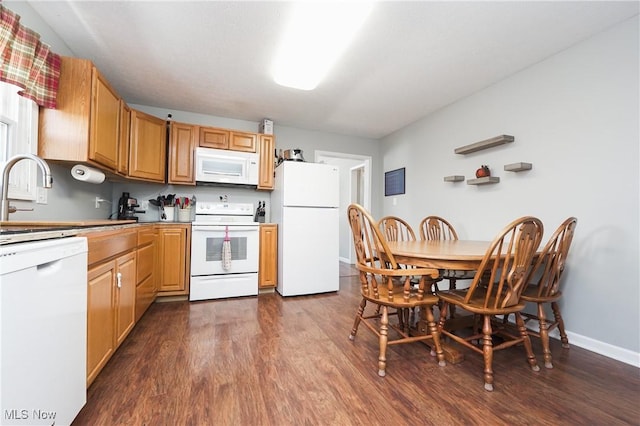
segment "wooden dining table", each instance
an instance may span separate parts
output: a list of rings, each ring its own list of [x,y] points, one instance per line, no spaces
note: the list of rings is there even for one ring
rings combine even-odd
[[[387,241],[388,247],[397,262],[401,264],[433,268],[441,270],[471,271],[477,270],[491,243],[490,241],[461,240],[417,240],[413,241]],[[462,361],[464,357],[456,346],[443,342],[443,347],[447,361],[454,364]],[[454,329],[469,326],[470,316],[448,319],[444,326],[449,329]],[[423,311],[415,327],[411,330],[412,334],[421,334],[426,333],[427,326]]]
[[[388,241],[388,247],[398,263],[438,269],[444,270],[444,269],[465,271],[466,270],[476,270],[480,264],[491,242],[487,241],[461,240],[430,240],[426,241],[418,240],[413,241]]]

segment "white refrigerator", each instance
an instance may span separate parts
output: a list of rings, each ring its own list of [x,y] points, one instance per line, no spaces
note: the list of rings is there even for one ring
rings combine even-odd
[[[271,195],[271,221],[278,224],[278,280],[276,289],[283,297],[339,291],[339,167],[326,164],[291,161],[284,161],[275,169],[275,188]]]

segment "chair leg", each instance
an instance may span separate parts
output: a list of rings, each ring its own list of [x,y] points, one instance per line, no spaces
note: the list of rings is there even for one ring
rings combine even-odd
[[[349,336],[349,340],[354,340],[361,320],[363,315],[366,304],[366,299],[362,298],[361,302],[357,311],[356,318],[355,318],[353,327]]]
[[[527,331],[522,317],[520,313],[516,311],[515,315],[516,323],[524,344],[528,362],[532,370],[536,372],[540,370],[540,368],[537,363],[537,361],[533,352],[530,338]]]
[[[429,330],[432,337],[434,348],[435,346],[435,354],[438,359],[438,363],[441,367],[446,365],[444,352],[440,340],[440,333],[437,325],[436,324],[432,306],[422,308],[426,311],[425,312],[428,323]],[[433,348],[432,350],[432,354],[433,356]]]
[[[397,311],[398,323],[398,327],[404,332],[408,334],[409,333],[410,321],[410,309],[408,308],[403,308],[405,309],[398,308]]]
[[[449,281],[449,289],[451,290],[455,290],[457,281],[455,278],[450,278]],[[450,318],[454,318],[455,316],[455,305],[451,305],[450,308]]]
[[[441,332],[444,327],[446,320],[449,304],[445,302],[439,301],[443,303],[439,306],[440,310],[440,312],[438,324],[438,331]]]
[[[380,324],[380,331],[379,342],[380,350],[378,364],[378,375],[382,377],[386,376],[386,353],[388,338],[388,325],[389,321],[388,314],[388,310],[387,306],[382,306],[382,314]]]
[[[492,334],[491,319],[491,315],[483,315],[483,324],[482,328],[483,336],[483,347],[484,369],[484,388],[488,391],[493,391],[493,372],[492,368],[493,350]]]
[[[555,320],[558,325],[558,329],[560,334],[563,348],[570,348],[568,338],[566,333],[562,316],[557,302],[552,302],[551,304]]]
[[[549,342],[549,332],[548,330],[549,326],[545,315],[543,303],[538,303],[537,306],[538,310],[539,332],[540,337],[543,350],[543,355],[545,367],[549,369],[553,368],[552,359]]]

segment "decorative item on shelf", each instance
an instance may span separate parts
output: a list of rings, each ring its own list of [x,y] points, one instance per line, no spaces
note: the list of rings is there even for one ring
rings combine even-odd
[[[482,165],[481,167],[477,169],[475,173],[477,179],[478,178],[487,177],[491,176],[491,173],[489,167],[486,165]]]

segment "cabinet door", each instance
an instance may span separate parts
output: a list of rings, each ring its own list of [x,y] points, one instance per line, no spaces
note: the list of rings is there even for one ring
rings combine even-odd
[[[89,159],[101,164],[115,171],[117,167],[118,155],[119,125],[120,107],[120,99],[116,92],[111,88],[107,81],[95,67],[92,78],[92,99],[89,150]]]
[[[199,134],[199,141],[198,143],[200,147],[204,147],[220,149],[229,149],[229,145],[230,133],[228,130],[216,128],[208,127],[200,127]]]
[[[159,229],[159,265],[160,275],[159,292],[181,292],[186,290],[186,267],[188,244],[187,233],[187,229],[183,227],[172,226]]]
[[[140,229],[138,233],[138,245],[136,263],[136,283],[136,296],[135,317],[137,322],[148,308],[155,300],[157,293],[157,275],[156,271],[157,233],[154,227],[147,229]]]
[[[168,162],[169,166],[168,183],[187,184],[195,185],[194,168],[194,154],[196,142],[198,134],[198,126],[173,122],[172,121],[170,129],[169,156]]]
[[[129,333],[133,327],[135,322],[135,306],[136,284],[136,253],[132,252],[116,259],[115,296],[115,305],[116,313],[115,318],[116,322],[115,329],[116,334],[115,347],[118,347]]]
[[[116,269],[115,262],[111,261],[88,270],[87,336],[87,385],[91,384],[95,378],[114,352],[115,333],[114,329],[115,323],[115,316],[113,294]]]
[[[259,177],[257,189],[268,190],[273,190],[274,186],[275,146],[274,137],[271,135],[260,134],[259,137]]]
[[[258,278],[259,288],[270,287],[275,287],[277,284],[277,224],[260,224],[260,239],[259,262],[259,273]]]
[[[244,132],[233,131],[230,133],[229,148],[230,150],[250,152],[256,152],[257,140],[257,134]]]
[[[131,110],[125,102],[121,100],[120,105],[120,129],[118,153],[117,172],[122,175],[126,176],[129,172],[129,159],[130,137],[130,118]]]
[[[131,131],[129,161],[129,176],[149,181],[165,182],[166,146],[166,125],[164,120],[158,118],[133,109],[131,111]]]

